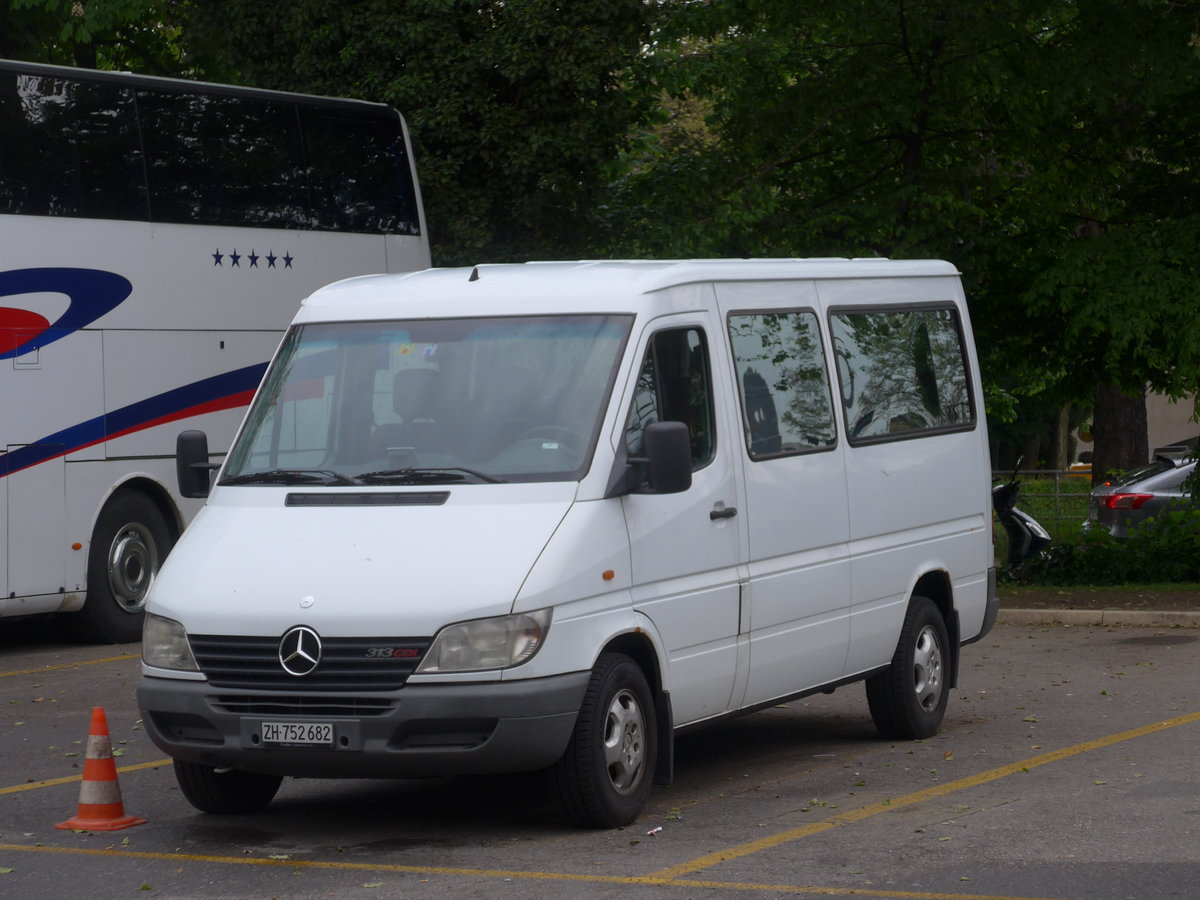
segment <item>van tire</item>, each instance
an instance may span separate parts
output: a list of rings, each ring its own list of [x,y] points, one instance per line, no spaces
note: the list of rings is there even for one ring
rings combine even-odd
[[[949,695],[948,681],[950,654],[948,632],[940,610],[929,598],[914,595],[909,605],[895,654],[887,669],[866,679],[866,691],[870,713],[879,732],[886,738],[898,740],[924,739],[933,736],[941,727]]]
[[[174,767],[177,781],[184,796],[197,809],[207,813],[226,814],[244,814],[258,812],[266,808],[277,793],[283,777],[240,771],[220,771],[210,766],[175,760]]]
[[[100,643],[130,643],[141,639],[146,597],[158,570],[174,543],[176,537],[158,505],[146,494],[136,490],[117,491],[103,508],[95,525],[89,549],[86,598],[83,608],[68,619],[70,631],[79,639]]]
[[[657,754],[657,726],[654,699],[643,671],[630,657],[617,653],[602,653],[594,667],[573,732],[563,756],[550,770],[551,783],[565,816],[578,827],[611,828],[631,824],[641,814],[652,788]]]

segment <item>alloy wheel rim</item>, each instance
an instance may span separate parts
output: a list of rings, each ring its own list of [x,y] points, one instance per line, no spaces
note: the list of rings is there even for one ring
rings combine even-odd
[[[918,704],[927,712],[932,712],[938,706],[943,688],[943,671],[942,653],[936,630],[930,626],[925,626],[917,636],[914,655],[914,689]]]
[[[613,787],[618,793],[627,794],[636,788],[644,768],[645,754],[645,719],[637,698],[630,690],[622,690],[614,696],[607,711],[604,735],[604,754],[607,771]]]

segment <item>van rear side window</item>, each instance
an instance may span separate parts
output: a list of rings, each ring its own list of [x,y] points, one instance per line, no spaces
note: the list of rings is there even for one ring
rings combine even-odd
[[[728,325],[741,402],[748,455],[754,460],[830,448],[837,442],[829,381],[817,316],[811,311],[773,311],[730,315]]]
[[[883,441],[918,436],[922,433],[971,429],[976,422],[957,311],[949,308],[922,308],[906,310],[840,311],[831,314],[831,327],[850,444]]]

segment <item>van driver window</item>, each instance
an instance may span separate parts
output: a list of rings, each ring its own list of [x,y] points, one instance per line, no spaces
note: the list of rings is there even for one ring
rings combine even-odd
[[[674,329],[657,333],[652,339],[640,371],[626,427],[626,450],[633,457],[644,456],[644,436],[647,425],[660,421],[682,421],[689,429],[694,470],[703,467],[713,458],[715,437],[709,358],[703,333],[697,329]]]
[[[837,442],[830,388],[818,320],[814,312],[782,311],[730,315],[728,324],[737,377],[748,454],[753,460],[831,448]]]

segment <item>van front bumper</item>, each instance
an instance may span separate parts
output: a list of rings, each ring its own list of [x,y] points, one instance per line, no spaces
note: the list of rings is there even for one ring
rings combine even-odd
[[[155,745],[173,758],[202,765],[297,777],[410,777],[531,771],[554,764],[567,747],[591,673],[586,671],[533,680],[467,684],[408,685],[397,691],[370,696],[331,694],[297,696],[275,692],[217,689],[205,682],[142,675],[137,690],[142,719]],[[320,746],[264,742],[263,722],[331,726],[330,741]]]

